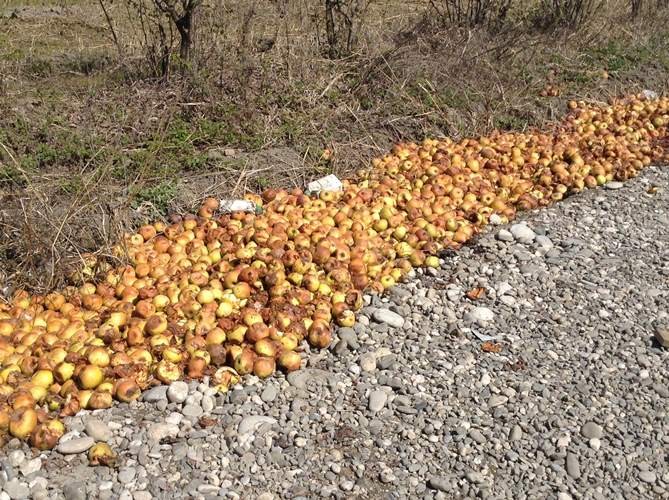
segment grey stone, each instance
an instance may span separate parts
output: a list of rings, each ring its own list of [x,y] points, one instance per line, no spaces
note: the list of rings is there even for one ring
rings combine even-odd
[[[85,424],[85,430],[88,435],[96,441],[100,441],[107,442],[111,440],[113,436],[112,432],[108,425],[102,421],[94,417],[90,417],[85,419],[84,426]]]
[[[164,385],[160,385],[152,388],[142,394],[142,400],[148,402],[155,403],[159,401],[167,399],[167,392],[168,386]]]
[[[450,491],[451,487],[451,482],[450,478],[441,476],[441,477],[437,476],[433,476],[429,478],[427,485],[432,489],[439,491],[445,492]]]
[[[669,325],[664,324],[656,326],[655,331],[655,337],[658,343],[665,349],[669,349]]]
[[[127,484],[132,482],[135,478],[137,472],[134,467],[126,467],[119,470],[117,478],[123,484]]]
[[[368,406],[369,410],[373,412],[377,412],[381,410],[385,406],[387,399],[387,395],[385,391],[379,390],[375,390],[370,393],[368,401]]]
[[[340,339],[346,342],[346,344],[350,349],[355,350],[359,349],[360,347],[356,332],[353,328],[344,327],[338,329],[337,333]]]
[[[203,409],[200,405],[192,404],[188,404],[183,407],[182,412],[184,416],[196,418],[202,416],[204,412]]]
[[[6,482],[3,489],[8,495],[12,500],[17,499],[26,499],[30,494],[30,490],[28,486],[24,483],[15,478],[11,480]]]
[[[388,309],[376,309],[373,313],[372,318],[376,321],[380,323],[386,324],[394,328],[401,328],[404,324],[405,321],[403,317],[396,313]]]
[[[70,439],[66,441],[60,441],[56,448],[57,451],[62,454],[75,454],[82,453],[86,451],[94,445],[95,441],[92,437],[83,437]]]
[[[647,483],[655,483],[657,478],[655,472],[646,470],[642,470],[639,474],[639,479],[644,482]]]
[[[599,439],[603,436],[603,432],[602,427],[594,422],[591,421],[584,424],[581,429],[581,433],[585,438],[590,439],[595,438]]]
[[[261,400],[267,403],[273,402],[276,398],[278,394],[278,388],[273,384],[268,384],[263,390],[261,394]]]
[[[566,456],[566,469],[568,474],[574,479],[579,479],[581,475],[580,465],[578,457],[574,453],[568,452]]]
[[[84,483],[80,481],[69,481],[64,484],[63,490],[63,494],[66,500],[86,500],[87,498],[86,488]]]

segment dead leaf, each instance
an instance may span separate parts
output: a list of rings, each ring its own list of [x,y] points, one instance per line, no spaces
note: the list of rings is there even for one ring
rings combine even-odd
[[[655,194],[658,192],[659,188],[659,187],[654,185],[650,187],[649,187],[647,191],[648,194]]]
[[[481,348],[484,352],[497,353],[501,352],[502,348],[501,344],[489,341],[487,341],[482,343]]]
[[[198,422],[201,428],[206,428],[211,427],[217,424],[219,420],[205,416],[201,417]]]
[[[468,291],[466,295],[471,300],[478,300],[482,298],[485,294],[487,290],[483,287],[477,287]]]

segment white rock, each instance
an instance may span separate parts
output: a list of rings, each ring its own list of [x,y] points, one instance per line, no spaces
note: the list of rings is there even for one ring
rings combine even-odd
[[[514,289],[513,288],[508,282],[501,282],[497,285],[496,289],[497,295],[501,297],[502,296]]]
[[[502,218],[497,214],[494,213],[490,215],[489,220],[490,224],[495,225],[501,225],[503,222]]]
[[[202,408],[205,413],[209,413],[214,409],[215,405],[215,400],[213,397],[209,396],[203,396],[202,400],[201,400],[200,404]]]
[[[474,321],[481,322],[488,322],[494,320],[494,312],[486,307],[475,307],[469,311],[465,315],[465,320],[472,322]]]
[[[501,241],[510,242],[514,240],[512,233],[505,229],[501,229],[497,234],[497,239]]]
[[[613,190],[621,189],[624,185],[622,182],[616,181],[610,181],[604,185],[606,189]]]
[[[26,458],[25,453],[21,450],[12,450],[8,455],[8,460],[11,466],[18,467],[24,462]]]
[[[42,466],[41,458],[37,457],[33,459],[26,462],[22,464],[20,468],[20,472],[25,476],[27,476],[40,470]]]
[[[188,396],[189,388],[187,383],[182,381],[175,381],[168,386],[167,393],[167,397],[170,402],[180,404],[184,402]]]
[[[155,423],[148,428],[147,433],[148,438],[152,441],[157,442],[168,437],[174,438],[178,435],[179,431],[179,427],[177,425],[169,423]]]
[[[376,368],[376,358],[375,354],[371,353],[366,353],[361,356],[359,363],[362,370],[366,372],[373,372]]]
[[[515,240],[521,243],[529,243],[533,241],[536,237],[536,233],[530,228],[525,224],[518,223],[513,225],[510,230],[512,235]]]
[[[271,417],[260,415],[251,415],[243,418],[239,424],[238,429],[238,434],[249,434],[254,432],[261,426],[265,424],[273,424],[277,423],[277,420]]]
[[[372,315],[373,319],[378,322],[387,324],[392,327],[399,328],[403,326],[405,321],[403,317],[396,313],[388,309],[376,309]]]

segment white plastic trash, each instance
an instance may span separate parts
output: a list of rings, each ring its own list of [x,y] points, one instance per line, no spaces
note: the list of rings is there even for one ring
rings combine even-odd
[[[311,195],[316,194],[322,191],[331,192],[341,191],[343,187],[342,183],[335,174],[331,174],[312,182],[307,185],[307,194]]]
[[[247,200],[242,199],[238,199],[228,200],[224,199],[220,201],[220,211],[224,213],[241,212],[248,212],[252,213],[256,212],[258,208],[255,203]]]

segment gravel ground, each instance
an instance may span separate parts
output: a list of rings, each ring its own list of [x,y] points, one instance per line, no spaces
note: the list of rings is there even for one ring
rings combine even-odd
[[[669,351],[654,338],[656,330],[664,333],[669,317],[669,169],[652,168],[630,183],[587,192],[542,211],[525,214],[520,225],[491,227],[474,244],[444,258],[443,270],[418,272],[411,281],[396,288],[388,297],[373,297],[354,329],[340,329],[330,353],[308,353],[308,369],[261,382],[251,379],[226,395],[214,395],[206,385],[179,383],[147,392],[145,401],[70,418],[71,440],[60,443],[58,451],[36,454],[18,441],[11,442],[0,458],[0,498],[117,498],[142,500],[152,498],[474,498],[568,498],[631,499],[669,497]],[[95,440],[107,441],[119,455],[117,467],[89,467],[85,452]]]

